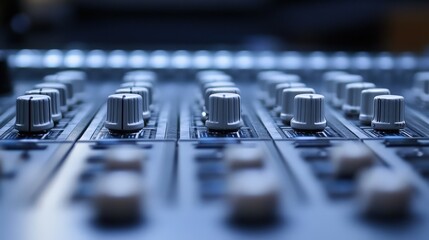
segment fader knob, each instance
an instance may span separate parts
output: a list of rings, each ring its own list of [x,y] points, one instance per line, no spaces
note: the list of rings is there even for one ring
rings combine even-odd
[[[233,93],[218,93],[210,95],[209,100],[209,117],[206,122],[206,126],[209,130],[222,131],[234,131],[239,129],[241,125],[241,102],[240,95]]]
[[[141,96],[137,94],[113,94],[108,97],[107,106],[107,115],[105,123],[105,127],[110,130],[114,132],[135,132],[141,130],[144,126],[144,122],[142,113],[143,111],[143,101]]]
[[[397,130],[405,128],[404,109],[404,99],[402,96],[394,95],[381,95],[374,98],[374,117],[371,123],[372,127],[376,130]]]
[[[362,82],[363,78],[359,75],[354,75],[349,74],[345,75],[336,75],[333,79],[334,82],[333,87],[335,92],[331,102],[334,107],[338,107],[338,108],[342,107],[343,104],[346,96],[346,88],[347,84],[358,82]]]
[[[93,205],[97,220],[104,223],[115,223],[122,224],[136,221],[140,218],[142,210],[144,191],[141,178],[137,173],[128,171],[115,171],[104,174],[98,178],[95,184],[95,190],[93,201]]]
[[[282,98],[281,111],[280,118],[287,124],[289,124],[294,114],[294,100],[297,95],[304,94],[311,94],[315,93],[314,89],[310,88],[298,87],[300,88],[292,88],[284,89],[282,93]]]
[[[390,93],[389,89],[383,88],[374,88],[370,89],[362,90],[361,95],[361,103],[359,119],[361,123],[366,125],[370,125],[373,118],[374,112],[374,99],[376,96],[383,95],[390,95]]]
[[[263,149],[259,147],[254,147],[232,146],[225,149],[224,154],[224,159],[230,170],[235,171],[235,170],[256,169],[261,169],[263,168],[266,157],[265,153]]]
[[[291,127],[296,130],[311,131],[319,131],[323,130],[326,126],[326,120],[324,114],[324,96],[317,94],[299,94],[294,99],[294,115],[291,121]]]
[[[412,201],[413,189],[408,179],[404,175],[387,168],[376,167],[368,170],[359,176],[358,185],[358,198],[361,211],[366,214],[381,217],[396,217],[404,215],[408,212]]]
[[[121,88],[117,90],[116,91],[117,94],[121,94],[128,93],[137,94],[141,96],[142,98],[142,106],[143,110],[142,114],[143,118],[145,121],[149,119],[151,117],[151,113],[149,107],[149,92],[147,88],[139,87],[132,87],[128,88]]]
[[[239,88],[235,87],[220,87],[218,88],[208,88],[205,92],[204,100],[205,106],[207,113],[209,110],[209,99],[210,95],[217,93],[233,93],[240,94],[240,92]]]
[[[248,170],[234,173],[228,180],[227,196],[230,207],[230,214],[232,219],[239,222],[260,222],[269,221],[276,217],[279,205],[279,188],[277,180],[271,175],[264,171]]]
[[[111,149],[106,152],[105,157],[105,162],[107,170],[122,170],[133,171],[140,172],[144,167],[144,162],[147,156],[141,149],[135,146],[129,145],[131,146],[118,146]]]
[[[370,149],[363,144],[359,142],[346,142],[332,149],[331,154],[331,162],[332,162],[335,175],[341,177],[353,177],[364,169],[370,167],[375,161],[374,154],[370,150]]]
[[[19,132],[26,133],[35,133],[44,132],[50,130],[54,125],[52,118],[51,104],[51,100],[49,96],[43,95],[25,95],[17,98],[16,103],[16,120],[15,127]]]
[[[346,115],[357,115],[360,113],[361,99],[361,92],[366,89],[375,88],[375,86],[373,83],[363,82],[359,82],[357,83],[351,83],[346,85],[346,93],[344,105],[343,104],[342,109]]]
[[[64,84],[60,83],[43,83],[35,85],[36,90],[37,89],[45,89],[49,88],[51,89],[55,89],[59,92],[60,104],[60,109],[63,114],[67,112],[69,108],[68,103],[68,92],[67,88]]]
[[[40,88],[42,89],[37,89],[31,90],[26,92],[27,95],[45,95],[50,97],[51,98],[51,102],[52,118],[54,122],[58,122],[62,117],[62,115],[60,107],[60,94],[58,90],[50,88],[44,88],[46,89]]]

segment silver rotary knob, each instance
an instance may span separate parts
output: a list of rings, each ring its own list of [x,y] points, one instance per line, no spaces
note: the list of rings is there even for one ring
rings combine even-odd
[[[135,71],[131,71],[125,74],[124,78],[123,79],[124,82],[149,82],[153,84],[155,84],[157,81],[157,75],[155,72],[144,70],[137,70]]]
[[[427,104],[428,102],[429,104],[429,72],[418,72],[420,73],[416,73],[414,77],[414,85],[413,89],[415,94],[419,100],[420,100]]]
[[[241,125],[241,102],[240,95],[233,93],[218,93],[210,95],[209,100],[209,117],[206,122],[206,126],[209,130],[222,131],[234,131],[239,129]]]
[[[304,94],[311,94],[315,93],[314,89],[310,88],[303,88],[299,87],[301,88],[290,88],[283,90],[282,94],[282,98],[281,111],[280,117],[284,123],[289,124],[294,115],[294,100],[297,95]]]
[[[276,114],[280,114],[281,110],[282,100],[283,96],[283,92],[285,89],[294,88],[304,88],[307,86],[303,83],[299,82],[285,82],[287,83],[282,83],[277,85],[276,88],[276,97],[275,106],[274,110]],[[292,101],[293,103],[293,98]]]
[[[276,102],[276,90],[278,85],[284,83],[300,82],[300,78],[298,75],[288,74],[282,74],[280,75],[272,75],[271,78],[266,81],[266,96],[265,103],[267,107],[274,107]]]
[[[144,127],[144,122],[142,113],[143,111],[143,101],[141,96],[137,94],[113,94],[108,97],[107,106],[107,114],[105,124],[106,128],[113,132],[136,132],[140,130]]]
[[[42,83],[35,85],[36,90],[37,89],[44,89],[46,88],[55,89],[59,92],[60,104],[60,109],[63,114],[67,112],[69,108],[68,101],[68,92],[67,88],[64,84],[60,83]]]
[[[146,88],[148,91],[148,95],[149,105],[152,105],[154,99],[153,94],[154,90],[153,88],[153,84],[149,82],[140,81],[142,82],[137,81],[135,82],[126,82],[121,84],[120,87],[122,88],[139,87]]]
[[[362,90],[361,95],[361,102],[359,119],[362,124],[366,125],[370,125],[373,118],[374,112],[374,99],[376,96],[383,95],[390,95],[390,93],[389,89],[383,88],[374,88],[370,89]]]
[[[346,75],[349,73],[342,71],[329,71],[325,73],[324,73],[322,78],[325,86],[326,95],[324,96],[326,97],[328,102],[330,102],[335,94],[336,94],[334,86],[335,82],[335,77],[341,75]]]
[[[52,118],[54,122],[58,122],[61,118],[62,120],[62,115],[60,107],[60,94],[58,90],[50,88],[44,88],[46,89],[40,88],[42,89],[37,89],[31,90],[26,92],[27,95],[45,95],[50,97],[51,98],[51,102]]]
[[[142,115],[144,120],[146,121],[150,119],[151,115],[151,113],[149,107],[149,92],[147,88],[139,87],[131,87],[127,88],[121,88],[117,90],[116,91],[117,94],[122,94],[126,93],[137,94],[141,96],[142,98],[142,109],[143,107]]]
[[[205,93],[207,89],[211,88],[228,87],[236,87],[235,83],[234,83],[230,81],[215,81],[217,82],[212,82],[206,83],[201,86],[201,93],[204,98],[205,94]]]
[[[381,95],[374,98],[374,117],[371,123],[372,128],[376,130],[397,130],[405,128],[404,105],[404,99],[402,96],[394,95]]]
[[[81,101],[83,100],[85,96],[84,97],[85,84],[87,77],[86,73],[82,71],[70,70],[65,70],[67,71],[62,71],[57,73],[58,82],[65,81],[70,81],[73,85],[73,87],[75,95],[76,100],[80,102]]]
[[[75,87],[72,79],[70,78],[66,75],[61,75],[55,74],[53,75],[49,75],[45,76],[44,81],[48,83],[60,83],[65,85],[67,89],[68,103],[70,105],[74,105],[77,101],[77,99],[75,97]]]
[[[317,94],[303,94],[297,95],[294,99],[294,115],[291,121],[291,127],[296,130],[309,131],[322,131],[326,126],[326,120],[324,114],[324,96]]]
[[[375,88],[375,84],[367,82],[359,82],[357,83],[351,83],[346,85],[346,93],[344,105],[343,104],[342,109],[346,115],[357,115],[360,113],[361,99],[361,95],[362,91],[366,89]]]
[[[333,77],[333,91],[335,92],[332,98],[332,105],[335,107],[341,108],[344,102],[344,101],[346,94],[346,88],[347,84],[358,82],[362,82],[363,78],[359,75],[343,74],[345,75],[337,75]]]
[[[45,132],[53,128],[54,124],[52,119],[51,100],[49,96],[43,95],[25,95],[17,98],[16,103],[16,118],[15,127],[19,132],[24,133],[36,133]]]
[[[232,80],[232,78],[228,75],[222,72],[218,71],[214,71],[210,70],[211,71],[203,71],[198,73],[197,75],[197,79],[200,85],[202,86],[207,83],[216,82],[231,82]]]
[[[206,89],[204,97],[205,108],[208,113],[209,109],[209,98],[212,94],[219,93],[233,93],[240,94],[240,92],[239,88],[235,87],[219,87],[217,88],[210,88]]]

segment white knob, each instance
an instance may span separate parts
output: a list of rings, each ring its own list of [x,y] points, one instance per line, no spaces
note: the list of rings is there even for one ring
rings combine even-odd
[[[50,88],[40,88],[42,89],[37,89],[31,90],[26,92],[27,95],[45,95],[50,97],[51,98],[51,102],[52,118],[54,122],[58,122],[61,118],[62,120],[62,115],[60,107],[60,94],[58,90]]]
[[[230,208],[230,214],[232,219],[241,222],[257,222],[268,221],[271,219],[275,218],[278,212],[279,202],[279,190],[278,181],[271,175],[264,171],[249,170],[234,173],[228,180],[227,196]]]
[[[223,72],[219,71],[211,70],[207,70],[209,71],[202,71],[198,73],[197,72],[197,77],[196,77],[200,85],[202,86],[207,83],[214,82],[231,82],[232,80],[232,78],[228,75]]]
[[[142,109],[143,107],[142,115],[144,120],[146,121],[150,119],[151,115],[151,113],[149,107],[149,92],[147,88],[139,87],[131,87],[127,88],[121,88],[117,90],[116,91],[117,94],[122,94],[126,93],[137,94],[141,96],[142,98]]]
[[[375,88],[375,86],[373,83],[363,82],[359,82],[355,83],[351,83],[346,85],[346,92],[345,101],[342,107],[342,109],[346,115],[357,115],[360,113],[361,99],[361,95],[362,91],[366,89]]]
[[[134,172],[114,171],[113,172],[105,173],[96,180],[95,185],[93,201],[93,205],[95,212],[98,221],[108,223],[125,223],[137,221],[140,217],[142,212],[144,191],[141,176]]]
[[[261,169],[264,165],[265,160],[266,156],[264,150],[259,147],[250,147],[236,146],[232,146],[225,149],[224,154],[224,159],[230,170],[235,171],[235,170],[252,169]]]
[[[25,95],[17,98],[16,103],[16,120],[15,127],[19,132],[26,133],[36,133],[45,132],[53,128],[54,124],[52,119],[51,100],[49,96],[43,95]]]
[[[136,132],[140,130],[144,127],[144,122],[142,114],[143,110],[143,101],[141,96],[137,94],[113,94],[108,97],[107,106],[107,115],[105,123],[105,127],[110,130],[114,132]]]
[[[63,81],[65,81],[60,79],[62,78],[72,82],[74,89],[75,96],[78,101],[82,101],[85,96],[84,95],[85,85],[87,78],[87,77],[86,73],[82,71],[72,70],[65,70],[67,71],[63,71],[56,73],[59,77],[59,82]]]
[[[298,82],[300,81],[300,77],[296,75],[288,74],[283,74],[281,75],[272,75],[271,78],[266,81],[266,93],[267,93],[265,101],[266,106],[271,108],[275,106],[276,100],[276,89],[279,84],[285,83]]]
[[[351,176],[353,177],[364,169],[370,167],[375,162],[375,158],[373,153],[363,144],[359,142],[346,142],[336,147],[333,148],[331,152],[331,160],[333,167],[335,175],[341,177],[347,177]]]
[[[282,83],[277,85],[276,88],[276,98],[274,111],[278,114],[280,114],[281,110],[282,101],[283,95],[283,90],[291,88],[303,88],[307,86],[303,83],[299,82],[285,82],[287,83]]]
[[[60,109],[63,114],[67,112],[69,108],[68,99],[68,92],[67,88],[64,84],[60,83],[42,83],[35,85],[36,90],[37,89],[43,89],[48,88],[55,89],[59,91],[60,103]]]
[[[214,82],[209,82],[202,85],[201,90],[201,94],[204,98],[206,90],[210,88],[230,87],[236,87],[235,83],[234,83],[230,81],[218,81]]]
[[[376,96],[383,95],[390,95],[390,93],[389,89],[383,88],[374,88],[370,89],[362,90],[361,95],[361,103],[359,119],[361,123],[366,125],[370,125],[373,118],[374,112],[374,99]]]
[[[294,99],[294,115],[291,121],[291,127],[296,130],[311,131],[319,131],[323,130],[326,126],[326,120],[324,114],[324,96],[317,94],[303,94],[297,95]]]
[[[209,130],[228,131],[233,131],[238,130],[241,126],[241,102],[240,95],[233,93],[218,93],[210,95],[209,100],[209,110],[210,108],[208,119],[206,122],[206,126]]]
[[[333,97],[336,92],[334,87],[335,81],[335,77],[341,75],[346,75],[349,73],[342,71],[329,71],[325,73],[324,73],[322,78],[325,86],[326,94],[325,96],[329,102],[331,101]]]
[[[257,76],[258,84],[264,91],[264,87],[266,83],[267,80],[268,82],[272,77],[273,76],[277,75],[281,75],[285,74],[285,73],[281,71],[269,70],[267,71],[265,71],[259,72]]]
[[[143,82],[126,82],[121,84],[120,87],[122,88],[139,87],[146,88],[148,91],[148,95],[149,105],[152,105],[154,99],[153,94],[154,90],[153,88],[153,84],[149,82],[145,82],[141,81]]]
[[[209,111],[209,99],[210,95],[217,93],[233,93],[240,94],[240,90],[236,87],[220,87],[216,88],[210,88],[206,89],[204,98],[205,108],[208,113]]]
[[[392,95],[381,95],[374,98],[374,117],[371,123],[372,128],[376,130],[397,130],[405,128],[404,105],[404,99],[402,96]]]
[[[297,95],[304,94],[313,94],[315,93],[314,89],[310,88],[298,87],[300,88],[292,88],[284,89],[282,93],[282,97],[281,112],[280,117],[285,124],[290,124],[290,122],[294,115],[294,100]]]
[[[349,74],[347,75],[337,75],[333,77],[333,82],[334,82],[333,86],[335,93],[332,99],[332,105],[339,108],[343,105],[346,93],[346,85],[350,83],[360,82],[364,81],[362,77],[358,75],[353,75]]]
[[[60,83],[65,85],[67,89],[68,103],[68,105],[73,105],[75,104],[77,100],[75,97],[75,87],[72,80],[67,77],[68,76],[55,74],[53,75],[49,75],[45,76],[44,81],[47,83]]]
[[[106,168],[109,170],[127,170],[140,172],[144,167],[144,162],[147,156],[144,151],[137,147],[129,146],[121,146],[119,147],[115,147],[107,151],[104,156],[105,160]]]
[[[365,214],[383,217],[401,216],[407,213],[410,207],[413,193],[412,187],[408,179],[404,175],[387,168],[375,167],[377,168],[370,169],[365,172],[359,177],[357,191],[360,208]]]

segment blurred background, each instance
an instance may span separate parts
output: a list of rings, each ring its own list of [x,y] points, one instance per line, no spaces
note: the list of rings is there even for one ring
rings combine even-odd
[[[266,49],[277,50],[313,50],[372,51],[412,51],[421,52],[427,49],[429,41],[429,2],[424,0],[295,0],[0,0],[0,48],[102,48],[107,49],[120,48],[124,49],[147,48],[181,49],[218,48],[261,50]]]

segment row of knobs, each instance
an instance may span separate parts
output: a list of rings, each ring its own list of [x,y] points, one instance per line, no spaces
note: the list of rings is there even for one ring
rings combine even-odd
[[[404,107],[404,97],[390,94],[390,90],[385,88],[377,88],[374,83],[364,82],[362,76],[350,74],[343,72],[334,71],[325,73],[323,77],[325,82],[328,99],[332,106],[342,109],[347,116],[359,116],[360,122],[364,125],[371,125],[373,129],[388,131],[401,129],[405,127]]]
[[[325,99],[323,95],[317,94],[313,88],[308,88],[304,83],[300,82],[300,77],[292,74],[288,74],[278,71],[267,71],[259,73],[258,80],[259,85],[262,90],[262,95],[261,97],[267,107],[272,109],[282,119],[285,124],[289,124],[294,129],[301,131],[321,131],[326,127],[327,123],[324,114],[324,105]]]
[[[242,126],[241,117],[241,100],[239,88],[232,82],[232,78],[228,75],[220,71],[211,71],[202,71],[198,73],[196,77],[200,87],[201,95],[200,103],[203,105],[203,115],[206,127],[212,131],[236,131]]]
[[[154,72],[141,70],[137,71],[128,72],[124,77],[119,89],[116,90],[115,94],[109,95],[107,102],[107,111],[106,120],[104,126],[112,132],[125,133],[137,132],[141,130],[149,120],[151,116],[151,109],[153,102],[153,95],[154,87],[153,87],[157,80],[157,76]]]
[[[54,123],[58,122],[62,119],[63,115],[69,111],[74,104],[83,101],[84,95],[83,95],[85,80],[86,82],[86,74],[80,71],[64,71],[53,75],[49,75],[44,78],[44,82],[39,84],[35,85],[34,89],[27,91],[25,95],[18,97],[16,101],[16,118],[15,127],[21,134],[29,134],[40,133],[48,131],[54,127]]]

